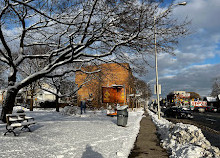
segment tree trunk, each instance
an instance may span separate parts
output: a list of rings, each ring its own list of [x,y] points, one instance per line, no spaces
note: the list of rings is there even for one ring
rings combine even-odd
[[[34,100],[33,102],[34,91],[35,90],[31,89],[31,94],[30,107],[30,111],[33,111],[33,104]]]
[[[4,99],[2,108],[1,117],[2,122],[6,123],[6,114],[11,114],[13,110],[14,105],[16,96],[18,92],[18,90],[13,88],[10,89],[10,87],[7,91],[6,96]]]
[[[56,94],[56,101],[55,99],[56,107],[56,111],[59,112],[59,105],[58,100],[59,98]]]

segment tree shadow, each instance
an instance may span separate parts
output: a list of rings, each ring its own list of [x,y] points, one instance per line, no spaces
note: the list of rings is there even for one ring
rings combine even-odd
[[[82,158],[103,158],[103,156],[99,153],[93,150],[91,146],[89,145],[86,146],[86,151],[83,153]]]

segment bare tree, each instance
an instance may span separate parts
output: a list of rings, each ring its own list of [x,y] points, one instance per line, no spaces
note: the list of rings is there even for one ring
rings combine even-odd
[[[54,77],[57,75],[53,74],[50,79],[47,79],[43,78],[39,80],[33,82],[26,87],[31,97],[30,102],[30,111],[33,111],[33,105],[34,101],[33,100],[35,95],[39,89],[42,89],[54,94],[56,97],[56,101],[55,99],[56,105],[56,111],[59,112],[59,106],[58,102],[59,98],[65,97],[69,97],[76,94],[76,86],[74,83],[67,79],[68,78],[70,78],[70,76],[64,75],[66,76]],[[34,73],[38,72],[39,71],[44,67],[46,66],[48,62],[46,60],[36,59],[31,59],[33,60],[27,59],[25,63],[22,63],[20,67],[19,66],[19,71],[21,75],[22,80],[23,79]],[[42,54],[46,51],[50,49],[49,48],[42,46],[35,46],[28,49],[30,53],[34,55],[38,54]],[[45,84],[45,83],[49,85],[55,89],[56,90],[56,94],[54,91],[50,91],[49,89],[45,89],[45,88],[41,86]],[[72,80],[75,77],[71,76]],[[68,82],[68,87],[67,85],[66,82]],[[63,70],[59,70],[57,71],[61,71]],[[64,90],[65,88],[65,92]]]
[[[78,89],[80,89],[80,85],[78,88],[78,85],[76,85],[74,79],[73,81],[73,77],[69,78],[71,77],[67,77],[62,80],[61,81],[61,86],[60,90],[61,96],[61,100],[66,103],[69,103],[75,105],[77,104],[77,93]]]
[[[190,99],[199,99],[197,98],[201,99],[201,97],[198,93],[194,92],[188,92],[186,93],[190,93]]]
[[[212,89],[211,96],[215,97],[219,95],[220,93],[220,78],[216,78],[214,81],[213,86],[212,84]]]
[[[107,0],[81,0],[77,1],[47,0],[36,1],[34,0],[0,0],[0,61],[8,65],[9,69],[7,94],[3,104],[1,116],[2,122],[6,121],[5,117],[7,113],[12,113],[13,108],[16,95],[20,89],[44,77],[62,76],[70,72],[81,71],[81,67],[84,63],[96,60],[109,60],[108,55],[112,61],[115,57],[118,60],[127,60],[133,55],[143,57],[147,54],[151,53],[154,47],[153,40],[153,16],[157,14],[159,10],[159,3],[150,3],[146,0],[141,1],[133,0],[122,1],[118,0],[111,1]],[[158,48],[166,52],[171,52],[172,48],[172,44],[176,43],[178,37],[186,34],[187,30],[185,29],[186,21],[178,25],[174,19],[169,19],[170,11],[159,16],[156,22],[158,29]],[[20,80],[18,79],[19,71],[19,67],[28,60],[34,61],[35,58],[48,63],[39,70]],[[35,46],[43,46],[49,48],[42,53],[36,54],[31,53],[28,48]],[[67,68],[65,67],[71,63],[77,63],[75,67]],[[57,74],[52,73],[60,68],[65,68]]]
[[[18,68],[18,70],[21,80],[25,79],[26,78],[32,74],[37,72],[41,70],[41,69],[47,65],[47,61],[42,59],[34,58],[36,59],[28,59],[24,62],[22,62]],[[30,83],[30,84],[26,86],[26,93],[30,95],[30,111],[33,111],[34,96],[40,87],[39,85],[41,85],[40,80],[37,80]],[[33,55],[42,54],[46,51],[50,49],[43,46],[34,46],[27,49],[27,51],[31,53]],[[27,103],[27,95],[26,97],[26,105]]]
[[[148,84],[144,81],[140,79],[136,78],[135,79],[134,83],[135,81],[135,88],[138,94],[139,92],[141,95],[140,97],[145,100],[150,98],[152,95],[151,88],[150,90],[150,85]]]
[[[45,89],[41,87],[41,89],[42,89],[51,93],[55,95],[55,101],[56,107],[56,111],[59,112],[59,99],[62,98],[66,98],[66,97],[70,98],[74,98],[76,95],[76,91],[77,93],[78,88],[75,84],[75,83],[69,80],[70,76],[68,76],[64,75],[66,76],[54,77],[53,77],[44,81],[56,90],[56,92],[52,91],[49,89]]]

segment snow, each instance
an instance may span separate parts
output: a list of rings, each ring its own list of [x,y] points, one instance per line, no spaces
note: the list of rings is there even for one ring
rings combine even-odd
[[[156,126],[158,131],[157,131],[160,136],[161,142],[161,146],[165,149],[170,153],[170,158],[189,158],[194,157],[192,158],[215,157],[220,157],[220,152],[218,148],[213,146],[211,146],[210,142],[205,138],[201,130],[197,127],[193,125],[178,123],[174,124],[163,118],[159,119],[157,115],[149,110],[148,111],[148,112]]]
[[[87,113],[82,115],[79,114],[74,107],[72,110],[67,110],[68,108],[63,109],[64,111],[58,113],[54,109],[48,110],[38,109],[31,112],[24,108],[23,109],[27,116],[34,117],[37,124],[31,126],[32,132],[21,131],[17,128],[15,132],[20,135],[15,137],[12,132],[3,137],[5,130],[5,124],[0,123],[0,132],[2,133],[0,136],[0,153],[1,157],[8,157],[12,158],[27,157],[55,158],[87,158],[85,157],[94,158],[117,158],[125,158],[129,155],[138,134],[140,126],[140,120],[142,119],[143,111],[139,110],[135,112],[129,112],[128,123],[126,127],[117,126],[117,117],[108,117],[105,110],[101,111],[87,111]],[[21,109],[21,107],[15,107],[14,111]]]
[[[31,126],[32,132],[21,131],[17,128],[16,133],[20,134],[15,138],[12,132],[3,137],[5,130],[5,124],[0,123],[0,132],[2,133],[0,136],[0,153],[1,157],[19,158],[26,157],[57,158],[110,158],[127,158],[133,146],[140,128],[140,121],[143,116],[142,108],[135,111],[129,111],[128,123],[126,127],[117,126],[117,117],[110,117],[106,116],[106,110],[98,111],[87,111],[86,114],[80,115],[80,109],[77,107],[65,107],[59,113],[52,109],[35,109],[31,112],[24,108],[20,107],[14,107],[14,112],[23,108],[27,116],[34,117],[37,124]],[[201,130],[195,126],[181,123],[174,124],[163,118],[158,120],[157,115],[148,110],[148,112],[157,127],[157,131],[161,140],[161,146],[167,150],[170,155],[170,158],[185,158],[220,157],[220,153],[218,148],[211,145],[209,142],[204,136]]]
[[[118,105],[117,110],[124,110],[129,107],[127,106],[129,105],[125,105],[123,106],[119,106]]]

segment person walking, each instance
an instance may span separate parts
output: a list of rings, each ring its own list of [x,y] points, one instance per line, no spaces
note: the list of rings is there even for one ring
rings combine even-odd
[[[85,99],[83,99],[80,104],[81,111],[81,115],[83,112],[86,113],[86,103]]]

